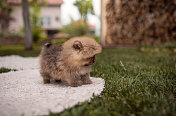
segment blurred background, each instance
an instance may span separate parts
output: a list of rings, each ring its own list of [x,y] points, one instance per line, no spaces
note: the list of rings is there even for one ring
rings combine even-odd
[[[99,41],[100,33],[100,0],[92,0],[94,1],[88,0],[60,0],[24,0],[26,1],[20,0],[2,0],[0,3],[0,38],[1,46],[8,45],[25,45],[26,50],[32,50],[35,45],[41,45],[47,42],[51,42],[55,44],[60,42],[60,44],[64,42],[68,39],[75,36],[80,36],[84,35],[89,36]]]
[[[7,48],[11,49],[19,49],[25,48],[25,50],[35,50],[35,48],[40,48],[40,46],[47,42],[50,42],[54,44],[61,44],[70,38],[76,36],[88,36],[94,39],[98,42],[105,48],[109,48],[130,47],[128,48],[138,47],[140,51],[146,51],[153,52],[153,51],[148,48],[155,47],[154,52],[163,51],[176,52],[175,46],[176,34],[176,12],[175,7],[176,1],[172,0],[170,1],[166,0],[162,1],[156,0],[152,1],[144,0],[95,0],[51,0],[0,0],[0,48],[3,50]],[[158,49],[163,47],[167,49]],[[6,54],[1,52],[1,55]],[[8,51],[6,53],[8,56]]]

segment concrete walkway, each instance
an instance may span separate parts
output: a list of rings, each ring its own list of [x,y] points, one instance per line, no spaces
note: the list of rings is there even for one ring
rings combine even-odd
[[[0,57],[0,67],[4,67],[12,69],[16,69],[19,71],[5,73],[1,73],[0,76],[0,116],[18,116],[23,115],[27,116],[38,115],[46,115],[50,113],[48,112],[60,112],[67,108],[69,108],[79,103],[89,100],[93,97],[93,93],[95,95],[101,95],[99,94],[103,91],[104,85],[105,83],[103,79],[99,78],[95,78],[91,77],[93,84],[80,86],[81,87],[71,87],[69,86],[65,83],[59,83],[53,82],[50,84],[43,84],[39,73],[38,58],[25,58],[17,56],[7,56],[5,57]]]

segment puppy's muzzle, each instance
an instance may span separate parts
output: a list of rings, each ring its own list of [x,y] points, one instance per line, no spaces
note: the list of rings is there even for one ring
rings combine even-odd
[[[88,58],[89,63],[88,63],[84,65],[87,66],[94,64],[96,60],[95,57],[95,56]]]
[[[96,60],[94,55],[91,60],[92,60],[92,63],[95,63]]]

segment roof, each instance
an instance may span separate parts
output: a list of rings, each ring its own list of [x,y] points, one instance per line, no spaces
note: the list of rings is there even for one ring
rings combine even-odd
[[[48,6],[49,5],[61,5],[63,2],[63,0],[35,0],[40,4],[42,4],[42,2],[46,2]],[[7,0],[7,3],[14,5],[20,5],[22,0]],[[29,0],[27,1],[31,1],[33,0]]]
[[[87,24],[89,28],[90,29],[95,30],[95,26],[87,22]]]
[[[54,38],[69,38],[69,34],[61,32],[54,34]]]

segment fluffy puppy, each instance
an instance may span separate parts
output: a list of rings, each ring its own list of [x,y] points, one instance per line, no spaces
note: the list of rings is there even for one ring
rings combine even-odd
[[[100,45],[93,39],[86,37],[75,37],[70,39],[61,45],[57,45],[45,44],[45,45],[42,49],[40,56],[40,73],[43,78],[43,82],[46,83],[50,83],[50,79],[53,79],[59,81],[65,81],[71,86],[75,87],[80,86],[84,84],[90,84],[93,82],[90,80],[90,76],[91,66],[95,61],[95,55],[101,52],[102,49]]]

